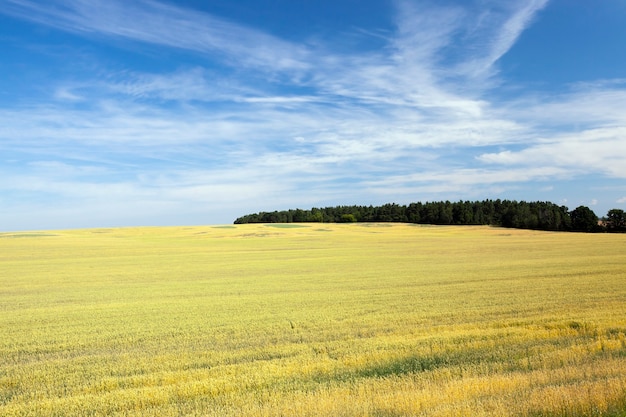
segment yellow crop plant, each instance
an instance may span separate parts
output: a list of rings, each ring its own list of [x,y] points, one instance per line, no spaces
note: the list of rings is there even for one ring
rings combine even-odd
[[[537,232],[487,227],[442,227],[401,224],[293,224],[152,228],[136,228],[0,233],[0,416],[471,416],[626,416],[626,235]]]

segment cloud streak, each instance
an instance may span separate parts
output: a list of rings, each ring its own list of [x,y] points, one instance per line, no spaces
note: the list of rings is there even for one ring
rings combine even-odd
[[[239,64],[272,70],[303,69],[308,66],[304,61],[307,55],[306,49],[257,30],[249,28],[203,13],[151,0],[122,1],[118,0],[63,0],[52,0],[44,3],[28,0],[7,0],[7,6],[3,12],[20,18],[74,33],[102,37],[110,37],[194,51],[200,53],[218,54]]]
[[[494,70],[494,64],[504,55],[508,52],[539,11],[547,5],[548,0],[533,0],[526,2],[514,2],[500,3],[492,2],[494,9],[483,12],[477,18],[478,24],[470,31],[469,38],[487,39],[484,55],[469,60],[469,65],[464,66],[466,70],[471,76],[480,77],[487,75],[491,75]],[[481,43],[479,39],[477,46]]]

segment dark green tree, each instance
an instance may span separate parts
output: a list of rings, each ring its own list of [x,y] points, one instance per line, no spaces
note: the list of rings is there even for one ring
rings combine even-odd
[[[350,223],[357,222],[357,218],[352,214],[351,213],[347,214],[342,214],[339,222],[346,223]]]
[[[626,232],[626,213],[621,209],[612,209],[608,211],[606,218],[607,231],[612,232]]]
[[[422,203],[410,203],[406,210],[406,215],[409,222],[414,223],[420,223],[421,217]]]
[[[310,214],[309,221],[312,222],[323,222],[324,218],[322,211],[316,208],[312,208]]]
[[[571,224],[571,230],[578,232],[590,232],[597,231],[599,227],[598,224],[598,218],[592,210],[585,206],[580,206],[570,212]]]

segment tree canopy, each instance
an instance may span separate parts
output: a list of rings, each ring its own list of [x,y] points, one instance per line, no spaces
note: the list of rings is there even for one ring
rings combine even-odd
[[[612,209],[607,213],[606,220],[606,227],[608,231],[617,232],[626,232],[626,211],[619,209]]]
[[[571,221],[571,225],[572,231],[589,232],[597,231],[599,227],[598,218],[592,210],[585,206],[579,206],[570,213]]]

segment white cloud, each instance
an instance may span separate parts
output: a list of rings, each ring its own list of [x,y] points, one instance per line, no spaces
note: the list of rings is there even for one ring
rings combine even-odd
[[[609,126],[620,127],[626,125],[626,115],[621,109],[626,102],[626,82],[622,80],[615,80],[611,82],[587,83],[574,86],[572,90],[564,93],[539,94],[539,93],[524,95],[510,103],[503,103],[502,113],[515,115],[517,119],[529,123],[533,123],[540,126],[562,128],[577,130],[581,128],[600,126]]]
[[[511,183],[526,183],[530,181],[541,181],[557,179],[567,176],[567,171],[563,169],[552,167],[536,167],[531,169],[510,169],[506,170],[470,169],[466,168],[436,171],[421,172],[397,176],[390,176],[381,180],[372,181],[367,184],[371,187],[378,188],[394,187],[399,185],[406,186],[422,184],[429,184],[435,187],[443,187],[441,186],[453,187],[457,190],[480,185],[487,185]]]
[[[600,172],[606,175],[617,178],[626,178],[626,140],[626,126],[624,127],[608,127],[564,134],[554,134],[549,138],[538,140],[535,144],[531,144],[520,151],[516,152],[507,150],[497,153],[489,153],[478,156],[479,160],[486,163],[494,163],[508,165],[544,166],[548,165],[566,168],[573,173],[594,172]]]
[[[242,65],[266,68],[271,71],[288,69],[293,70],[305,69],[307,65],[304,60],[307,55],[306,49],[260,31],[203,13],[151,0],[138,0],[131,2],[116,0],[52,0],[42,3],[29,0],[8,0],[3,12],[21,18],[72,32],[94,36],[107,36],[190,50],[202,53],[220,53],[227,59],[231,59]]]
[[[494,65],[501,57],[507,53],[530,23],[537,13],[547,5],[548,0],[530,0],[532,1],[492,2],[492,8],[486,11],[481,11],[476,25],[470,29],[470,38],[487,39],[486,47],[483,46],[485,51],[482,55],[479,53],[462,66],[472,77],[481,77],[491,75],[494,69]]]
[[[54,96],[56,99],[64,101],[75,101],[73,102],[85,100],[84,99],[84,97],[72,91],[70,88],[60,87],[55,91]]]
[[[106,81],[96,87],[133,98],[181,101],[211,101],[230,100],[249,91],[245,91],[243,85],[228,83],[221,77],[213,75],[201,68],[197,67],[186,70],[180,70],[170,74],[160,73],[153,74],[147,73],[122,73],[110,75]],[[89,88],[94,86],[85,86]]]

